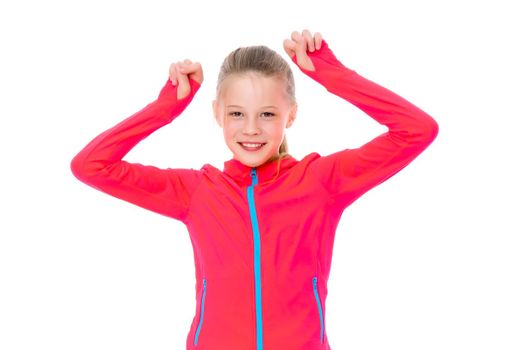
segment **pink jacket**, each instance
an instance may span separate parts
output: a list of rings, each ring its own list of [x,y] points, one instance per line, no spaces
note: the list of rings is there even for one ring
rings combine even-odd
[[[432,117],[403,98],[341,65],[324,40],[321,49],[309,54],[316,68],[314,72],[299,69],[333,93],[356,106],[390,130],[358,148],[345,149],[323,157],[314,152],[299,160],[290,155],[253,169],[232,158],[225,162],[223,171],[207,163],[199,169],[170,168],[164,169],[121,160],[136,144],[156,130],[170,123],[184,111],[201,85],[190,78],[191,92],[187,97],[177,100],[176,87],[168,80],[155,100],[136,113],[96,137],[72,159],[71,170],[79,180],[101,191],[144,208],[181,221],[186,225],[192,242],[196,271],[196,310],[186,339],[186,349],[227,350],[330,350],[325,323],[327,289],[335,231],[343,211],[363,194],[390,178],[405,167],[429,146],[438,134],[438,125]]]

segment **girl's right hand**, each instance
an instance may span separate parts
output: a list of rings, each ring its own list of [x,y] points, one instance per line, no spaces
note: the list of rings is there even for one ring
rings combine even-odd
[[[188,59],[183,60],[185,61],[179,61],[170,65],[169,72],[169,76],[171,81],[174,86],[178,84],[177,89],[177,99],[181,99],[185,97],[189,94],[190,90],[190,86],[189,81],[190,78],[201,84],[203,80],[203,71],[201,66],[199,62],[193,62]]]

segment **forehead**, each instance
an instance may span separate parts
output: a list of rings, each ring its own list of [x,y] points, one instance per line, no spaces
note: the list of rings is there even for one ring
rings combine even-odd
[[[276,77],[267,77],[257,74],[250,73],[252,74],[238,75],[233,75],[225,79],[222,86],[224,103],[229,104],[233,104],[240,105],[254,103],[280,103],[286,101],[286,85],[284,80]]]

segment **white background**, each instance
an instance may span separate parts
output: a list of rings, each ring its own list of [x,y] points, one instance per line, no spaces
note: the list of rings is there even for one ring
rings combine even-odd
[[[142,141],[123,159],[164,167],[200,167],[207,162],[221,168],[230,155],[211,110],[219,67],[226,54],[240,46],[263,44],[279,52],[293,66],[299,109],[297,121],[287,133],[291,153],[297,160],[314,151],[324,155],[346,148],[357,147],[387,130],[359,109],[330,93],[299,71],[285,54],[282,43],[295,29],[321,33],[339,60],[365,77],[401,95],[434,117],[441,129],[434,143],[406,168],[356,201],[343,215],[336,236],[326,309],[326,331],[332,350],[413,349],[525,349],[524,170],[524,95],[523,12],[516,1],[466,1],[222,1],[54,1],[4,1],[0,7],[1,208],[0,235],[0,349],[158,349],[183,349],[195,309],[193,250],[184,224],[104,194],[78,181],[69,170],[71,158],[93,138],[154,100],[168,77],[169,63],[188,58],[202,63],[205,81],[192,102],[179,118]]]

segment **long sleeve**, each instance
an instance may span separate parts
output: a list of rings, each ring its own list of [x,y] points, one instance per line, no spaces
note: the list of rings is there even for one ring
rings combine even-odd
[[[436,137],[439,129],[436,121],[425,112],[395,93],[361,76],[338,61],[324,40],[320,49],[313,52],[307,52],[315,67],[314,71],[304,70],[297,63],[297,55],[292,59],[301,71],[322,85],[330,92],[353,104],[381,124],[387,126],[389,130],[358,148],[344,150],[325,156],[321,156],[312,163],[310,169],[334,199],[337,204],[345,208],[367,191],[387,180],[405,167],[428,147]]]
[[[185,110],[200,87],[199,83],[189,78],[191,90],[187,97],[177,100],[177,85],[173,85],[168,78],[156,101],[152,102],[136,113],[96,137],[83,148],[72,160],[70,164],[71,171],[77,179],[92,187],[115,197],[132,203],[144,208],[169,217],[184,221],[192,194],[200,181],[202,175],[198,170],[190,169],[160,169],[156,167],[134,163],[130,163],[122,159],[136,144],[159,128],[171,122]]]

